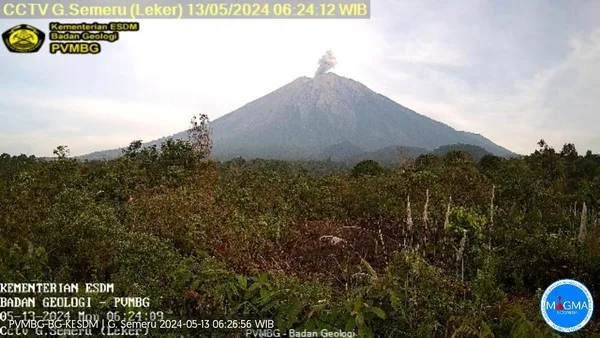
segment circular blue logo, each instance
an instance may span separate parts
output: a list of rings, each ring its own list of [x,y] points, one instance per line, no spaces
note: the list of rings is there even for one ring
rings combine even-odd
[[[543,294],[540,307],[542,315],[547,324],[557,331],[566,333],[578,331],[585,326],[591,318],[593,311],[593,301],[590,291],[582,284],[574,280],[564,279],[555,282],[548,287]]]

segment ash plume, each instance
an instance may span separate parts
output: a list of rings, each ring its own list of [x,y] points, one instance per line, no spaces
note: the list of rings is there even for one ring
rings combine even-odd
[[[315,76],[322,74],[333,68],[337,65],[337,61],[335,56],[334,55],[331,50],[328,50],[319,60],[318,65],[319,63],[319,67],[317,70],[315,74]]]

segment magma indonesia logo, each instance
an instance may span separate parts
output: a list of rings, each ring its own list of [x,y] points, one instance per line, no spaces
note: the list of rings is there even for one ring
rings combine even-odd
[[[45,33],[32,26],[24,24],[13,27],[2,34],[2,38],[5,45],[10,52],[17,53],[34,53],[40,50],[43,44],[45,37]]]
[[[566,333],[577,331],[584,327],[590,321],[593,311],[593,300],[590,292],[584,285],[574,280],[564,279],[551,284],[545,291],[541,300],[541,309],[542,315],[547,324],[557,331]]]

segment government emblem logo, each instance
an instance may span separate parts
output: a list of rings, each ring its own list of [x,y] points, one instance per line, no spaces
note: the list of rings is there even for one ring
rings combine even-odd
[[[11,28],[2,34],[2,38],[5,45],[10,52],[17,53],[34,53],[40,50],[45,40],[45,34],[38,29],[30,25],[22,24]]]

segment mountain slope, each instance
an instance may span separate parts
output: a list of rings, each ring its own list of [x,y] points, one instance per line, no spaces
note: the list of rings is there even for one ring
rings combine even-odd
[[[432,150],[443,145],[460,143],[477,145],[496,155],[507,156],[513,154],[480,135],[456,130],[447,125],[417,113],[368,88],[359,82],[330,73],[325,73],[312,78],[302,77],[215,120],[212,124],[213,131],[214,155],[220,158],[244,157],[287,158],[321,158],[323,152],[331,151],[331,147],[337,144],[350,145],[368,152],[376,151],[382,148],[399,145],[424,148]],[[187,138],[186,133],[175,134],[173,138]],[[93,155],[101,156],[102,152]]]
[[[368,151],[375,151],[386,146],[399,145],[432,149],[448,144],[462,143],[478,145],[497,155],[506,155],[511,153],[479,135],[457,131],[446,125],[419,114],[394,102],[385,96],[375,93],[359,82],[330,73],[326,73],[312,79],[303,77],[214,121],[213,128],[216,153],[226,153],[242,145],[246,148],[260,149],[269,146],[277,146],[295,153],[316,154],[324,148],[338,143],[349,142]]]
[[[343,141],[345,142],[335,144],[325,148],[319,155],[320,158],[325,159],[330,159],[336,161],[342,161],[359,155],[364,153],[363,149],[352,143],[347,141]]]

